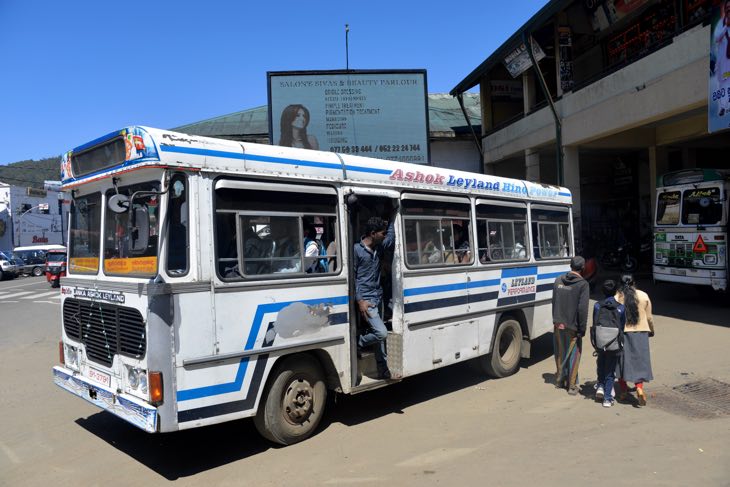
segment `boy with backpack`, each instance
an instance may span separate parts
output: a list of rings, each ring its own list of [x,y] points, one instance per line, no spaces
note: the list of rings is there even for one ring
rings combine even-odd
[[[610,407],[614,404],[613,391],[616,369],[623,344],[623,334],[626,318],[624,306],[615,300],[616,284],[614,280],[606,280],[603,284],[604,299],[594,304],[593,325],[591,329],[591,341],[597,357],[597,379],[596,400],[603,400],[603,407]]]

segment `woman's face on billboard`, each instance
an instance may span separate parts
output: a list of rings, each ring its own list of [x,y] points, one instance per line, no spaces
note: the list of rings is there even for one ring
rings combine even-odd
[[[305,112],[302,108],[297,110],[297,114],[292,122],[292,127],[299,129],[302,129],[306,127],[308,122]]]

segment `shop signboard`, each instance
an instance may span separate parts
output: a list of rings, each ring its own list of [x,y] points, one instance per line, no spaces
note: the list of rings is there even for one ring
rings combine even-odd
[[[520,75],[532,66],[532,62],[528,51],[526,45],[523,43],[507,55],[503,61],[506,68],[512,77],[515,78]],[[545,58],[545,54],[537,42],[531,39],[532,51],[535,59],[539,64],[539,61]]]
[[[320,150],[422,164],[429,164],[427,88],[425,70],[381,70],[375,71],[320,71],[268,72],[269,118],[271,144]]]

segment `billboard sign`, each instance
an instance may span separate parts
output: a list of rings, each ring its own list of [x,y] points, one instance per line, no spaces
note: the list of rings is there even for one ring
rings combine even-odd
[[[708,91],[708,132],[712,133],[724,129],[730,128],[730,2],[721,2],[721,7],[728,4],[727,13],[720,7],[716,8],[712,17],[710,33],[710,41]]]
[[[314,149],[413,163],[429,164],[427,91],[425,70],[401,70],[359,71],[323,71],[267,72],[269,100],[269,130],[271,143],[276,145]]]

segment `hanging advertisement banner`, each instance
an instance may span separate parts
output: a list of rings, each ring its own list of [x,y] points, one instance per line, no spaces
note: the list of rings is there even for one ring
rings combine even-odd
[[[425,70],[384,70],[380,71],[329,71],[267,72],[269,100],[269,129],[271,144],[327,151],[405,162],[429,164],[427,87]]]
[[[520,75],[532,66],[532,62],[524,42],[503,59],[503,63],[510,74],[514,78]],[[531,39],[531,42],[533,54],[537,62],[545,58],[545,54],[537,42]]]
[[[730,2],[721,2],[720,7],[715,9],[712,17],[710,35],[709,71],[708,88],[708,133],[730,128]]]

